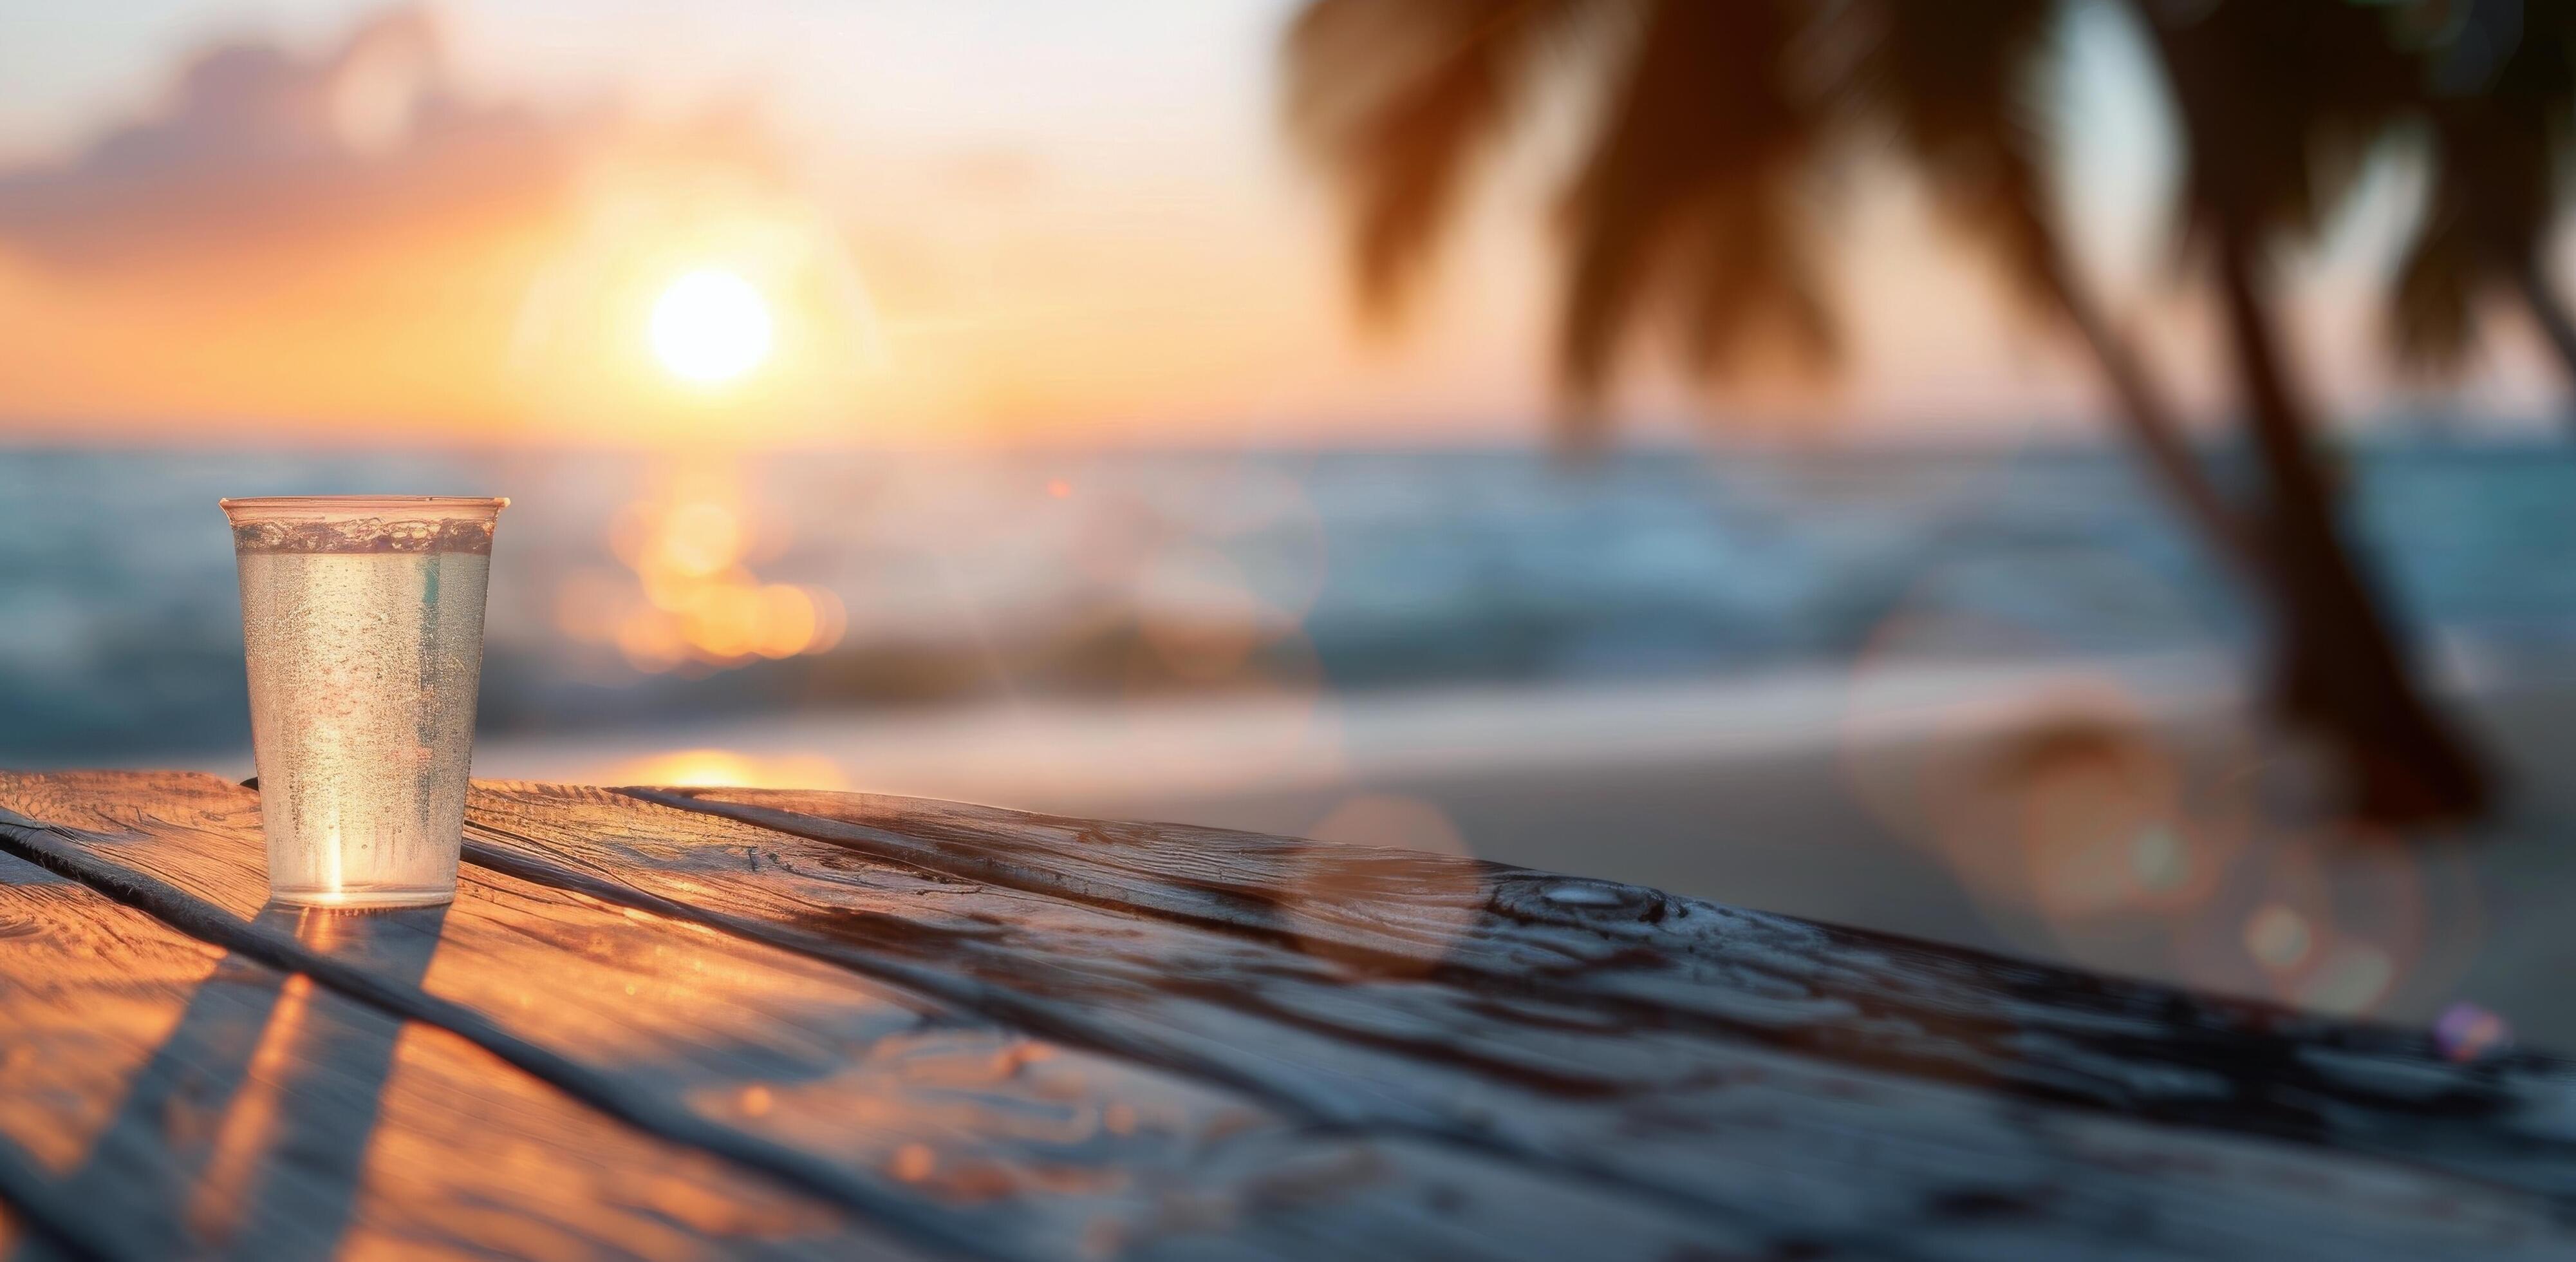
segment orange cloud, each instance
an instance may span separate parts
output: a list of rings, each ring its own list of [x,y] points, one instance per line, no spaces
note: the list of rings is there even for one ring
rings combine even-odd
[[[525,216],[548,208],[563,192],[589,123],[549,120],[519,108],[475,104],[456,95],[447,82],[435,29],[419,10],[401,8],[364,24],[333,50],[308,60],[258,44],[231,44],[200,53],[181,68],[165,100],[150,117],[110,129],[63,162],[0,174],[0,245],[50,272],[92,282],[209,265],[262,267],[433,223]]]
[[[402,432],[491,436],[555,420],[564,409],[562,363],[530,358],[533,300],[567,257],[598,237],[603,185],[645,172],[664,195],[664,219],[705,209],[710,195],[777,198],[779,156],[747,120],[728,116],[684,128],[647,128],[608,108],[557,114],[473,100],[455,87],[433,23],[408,7],[368,20],[335,47],[307,58],[260,44],[228,44],[191,57],[151,115],[111,128],[65,160],[0,173],[0,341],[0,410],[24,428],[184,427],[230,416],[331,433],[358,422]],[[536,347],[567,344],[535,311]],[[663,389],[658,404],[684,406]]]
[[[1485,287],[1459,286],[1450,336],[1381,356],[1352,340],[1329,225],[1271,177],[1269,131],[1168,145],[1110,123],[1078,133],[907,141],[899,129],[870,133],[867,149],[790,154],[750,108],[655,124],[624,108],[539,109],[466,90],[422,11],[399,8],[316,53],[238,42],[188,56],[156,105],[59,158],[0,171],[0,435],[143,438],[267,435],[293,439],[614,442],[658,445],[1017,440],[1034,436],[1222,438],[1335,430],[1387,439],[1386,415],[1514,417],[1541,378],[1520,352],[1539,336],[1529,253],[1480,261]],[[680,276],[712,267],[747,278],[775,319],[775,350],[759,370],[712,390],[679,380],[651,356],[646,325],[657,295]],[[830,198],[813,193],[806,157],[829,156]]]

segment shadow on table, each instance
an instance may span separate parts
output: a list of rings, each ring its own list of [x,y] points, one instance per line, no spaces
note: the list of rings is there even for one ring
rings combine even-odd
[[[316,986],[303,974],[287,975],[229,955],[198,988],[180,1019],[140,1072],[84,1164],[53,1190],[64,1202],[113,1210],[136,1240],[159,1256],[224,1256],[291,1261],[332,1257],[354,1214],[369,1145],[404,1024],[401,1019]],[[331,911],[270,903],[254,922],[265,931],[289,933],[310,949],[367,963],[408,983],[423,978],[440,938],[446,907],[360,912]],[[46,1256],[32,1240],[18,1258]]]

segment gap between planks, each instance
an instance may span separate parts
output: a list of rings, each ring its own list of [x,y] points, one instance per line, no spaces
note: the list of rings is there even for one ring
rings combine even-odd
[[[786,929],[657,895],[587,872],[476,840],[477,832],[541,852],[542,844],[471,817],[461,857],[476,866],[573,895],[704,926],[734,938],[791,953],[923,996],[972,1015],[1135,1065],[1176,1075],[1266,1104],[1318,1134],[1402,1138],[1563,1178],[1611,1198],[1654,1205],[1705,1221],[1778,1233],[1785,1225],[1681,1191],[1631,1179],[1618,1171],[1461,1126],[1364,1116],[1215,1062],[1118,1036],[1113,1027],[1067,1019],[1006,989],[932,968],[863,954]],[[975,1256],[997,1256],[991,1245],[806,1153],[703,1118],[506,1030],[470,1006],[393,984],[290,940],[279,939],[172,885],[75,849],[49,846],[16,833],[54,834],[52,826],[0,809],[0,850],[8,850],[160,920],[177,931],[316,982],[405,1018],[444,1028],[602,1112],[658,1137],[714,1154],[866,1214],[935,1246]],[[1859,1239],[1892,1258],[1911,1255],[1900,1242],[1865,1232]]]
[[[2422,1033],[2322,1018],[2264,1004],[2072,973],[1956,948],[1814,925],[1857,951],[1917,952],[1992,973],[1997,980],[1922,975],[1915,983],[1954,981],[2004,1009],[1990,1012],[1880,985],[1843,996],[1859,1008],[1855,1022],[1818,1028],[1780,1026],[1551,978],[1514,976],[1474,959],[1430,958],[1336,934],[1319,953],[1302,934],[1286,945],[1361,969],[1393,960],[1402,976],[1448,978],[1675,1030],[1999,1093],[2041,1104],[2401,1161],[2546,1195],[2566,1213],[2576,1213],[2576,1188],[2537,1174],[2500,1178],[2497,1164],[2524,1156],[2569,1159],[2566,1142],[2493,1133],[2516,1113],[2555,1112],[2576,1088],[2566,1064],[2528,1053],[2474,1064],[2454,1064],[2433,1051]],[[1243,898],[1223,887],[1188,885],[1212,910],[1197,910],[1147,890],[1139,897],[1062,870],[1031,877],[985,843],[1020,844],[1004,819],[944,819],[920,830],[814,811],[789,794],[631,787],[604,791],[808,840],[896,866],[1249,940],[1274,942],[1270,928],[1226,916]],[[2130,1080],[2089,1078],[2081,1058],[2136,1059],[2147,1069],[2201,1070],[2251,1052],[2273,1056],[2266,1066],[2280,1075],[2262,1098],[2161,1095]],[[2401,1070],[2434,1069],[2445,1082],[2438,1099],[2414,1088],[2384,1092],[2322,1072],[2299,1058],[2303,1052],[2388,1058]],[[2144,1048],[2130,1035],[2090,1030],[2082,1018],[2098,1009],[2102,1015],[2154,1019],[2168,1024],[2168,1041]],[[1013,818],[1024,827],[1086,829],[1099,823],[943,803],[921,805]],[[2025,990],[2034,984],[2064,988],[2076,1020],[2052,1022]],[[2069,1055],[2022,1060],[2015,1045],[2025,1035],[2065,1041]],[[2379,1118],[2383,1129],[2323,1127],[2323,1112],[2345,1109]],[[1883,1017],[1937,1036],[1891,1039],[1861,1028]],[[923,841],[964,842],[965,855],[917,853]],[[2426,1159],[2421,1144],[2468,1144],[2450,1159]],[[1584,879],[1497,868],[1494,872],[1555,882]]]
[[[502,828],[469,819],[464,854],[470,862],[523,880],[620,906],[699,924],[741,939],[787,951],[930,998],[988,1020],[1129,1063],[1177,1075],[1258,1100],[1322,1134],[1400,1137],[1553,1174],[1613,1196],[1645,1201],[1699,1217],[1723,1221],[1739,1217],[1742,1210],[1625,1177],[1616,1171],[1463,1127],[1353,1115],[1315,1097],[1205,1059],[1175,1053],[1146,1041],[1121,1037],[1111,1026],[1065,1019],[1042,1003],[1023,999],[1008,990],[934,969],[866,955],[792,930],[679,901],[473,840],[476,831],[537,848],[539,843]],[[1892,1241],[1872,1239],[1870,1245],[1904,1257]],[[1737,1223],[1765,1230],[1779,1223]]]
[[[32,1235],[73,1258],[118,1259],[148,1257],[151,1252],[121,1227],[109,1221],[86,1220],[54,1212],[48,1182],[33,1159],[9,1139],[0,1136],[0,1200]],[[5,832],[0,832],[0,845],[5,845]]]
[[[1334,1110],[1330,1099],[1309,1099],[1312,1093],[1289,1090],[1283,1095],[1268,1081],[1245,1082],[1219,1065],[1200,1067],[1174,1064],[1173,1048],[1139,1052],[1114,1041],[1118,1032],[1114,1024],[1094,1029],[1095,1022],[1045,1023],[1046,1013],[1033,1020],[1007,989],[898,960],[891,960],[818,939],[791,927],[707,910],[629,886],[614,879],[615,869],[582,862],[504,828],[478,822],[472,827],[485,837],[498,839],[503,845],[468,839],[467,857],[481,867],[584,897],[700,923],[733,937],[781,948],[863,975],[873,975],[902,987],[1009,1024],[1055,1034],[1064,1041],[1127,1059],[1217,1082],[1240,1093],[1248,1090],[1302,1117],[1311,1116],[1320,1126],[1349,1132],[1400,1135],[1471,1148],[1481,1153],[1504,1155],[1525,1166],[1537,1165],[1633,1196],[1642,1193],[1686,1206],[1702,1216],[1729,1217],[1737,1207],[1721,1207],[1689,1195],[1635,1184],[1614,1173],[1590,1179],[1588,1166],[1569,1167],[1544,1152],[1532,1153],[1526,1145],[1492,1139],[1478,1132],[1462,1136],[1451,1129],[1419,1129],[1401,1119],[1373,1118],[1361,1125],[1345,1111]],[[155,907],[134,902],[80,874],[67,872],[106,895],[136,906],[168,923],[171,918]],[[112,861],[83,854],[111,874],[126,871]],[[205,909],[233,926],[249,930],[228,914],[208,903]],[[173,927],[219,945],[232,945],[174,922]],[[1891,1240],[1869,1239],[1868,1245],[1901,1254]],[[826,840],[763,823],[755,826],[819,841]],[[445,1022],[431,1021],[480,1043],[473,1033]],[[164,887],[167,895],[183,902],[195,902],[194,896]],[[963,996],[945,987],[964,986],[974,993]],[[510,1060],[506,1052],[486,1044],[486,1048]],[[996,989],[1006,1008],[993,1005]],[[1201,1068],[1214,1068],[1215,1074],[1197,1072]],[[836,1203],[847,1199],[827,1192]],[[691,1114],[688,1120],[708,1125]],[[431,1004],[447,1002],[420,997]],[[1059,897],[1062,891],[1041,891]]]
[[[88,887],[105,897],[150,915],[174,930],[283,972],[304,974],[323,986],[397,1017],[444,1029],[602,1113],[657,1138],[716,1157],[790,1185],[932,1247],[966,1257],[1005,1259],[1039,1256],[1004,1251],[906,1197],[890,1194],[824,1160],[790,1147],[715,1122],[510,1032],[467,1005],[385,982],[366,971],[239,920],[223,909],[150,876],[44,840],[58,834],[53,827],[0,808],[0,849]],[[0,1152],[0,1194],[12,1193],[5,1155]],[[92,1251],[112,1241],[72,1241]]]

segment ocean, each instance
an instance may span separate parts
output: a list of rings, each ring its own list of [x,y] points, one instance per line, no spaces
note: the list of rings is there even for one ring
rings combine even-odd
[[[566,452],[309,453],[43,449],[0,452],[0,761],[30,767],[246,750],[247,725],[234,564],[217,497],[340,491],[509,495],[495,547],[480,730],[488,736],[626,734],[678,723],[939,707],[1009,698],[1119,699],[1295,691],[1349,694],[1466,685],[1619,686],[1809,671],[1884,657],[1963,663],[2238,651],[2254,630],[2227,585],[2116,450],[2072,446],[1993,450],[1819,451],[1629,450],[1574,464],[1539,450],[785,454],[743,458]],[[2439,652],[2508,676],[2547,672],[2576,641],[2576,448],[2401,445],[2358,448],[2347,471],[2359,489],[2355,526],[2397,604]]]

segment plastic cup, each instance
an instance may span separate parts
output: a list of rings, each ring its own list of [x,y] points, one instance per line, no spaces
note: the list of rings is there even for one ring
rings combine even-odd
[[[253,733],[271,892],[279,903],[342,908],[442,905],[454,899],[479,679],[486,591],[493,529],[507,499],[410,496],[320,496],[221,500],[236,539]]]

